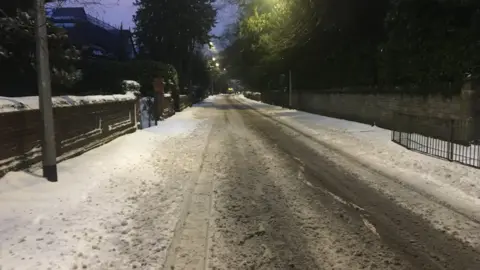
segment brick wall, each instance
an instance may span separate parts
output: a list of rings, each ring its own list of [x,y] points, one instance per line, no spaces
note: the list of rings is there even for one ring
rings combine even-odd
[[[475,108],[480,108],[477,92],[470,89],[464,89],[460,95],[447,98],[440,95],[418,96],[395,94],[365,94],[343,93],[311,93],[294,91],[292,98],[292,107],[298,109],[309,112],[378,126],[383,128],[417,133],[449,141],[452,137],[452,125],[458,126],[452,138],[460,143],[467,143],[480,137],[479,125],[475,123],[480,119],[479,115],[474,116]],[[263,102],[280,106],[288,107],[288,92],[279,91],[262,94],[261,98]]]
[[[55,130],[57,145],[57,152],[58,160],[63,160],[85,152],[125,134],[133,132],[137,129],[138,109],[138,101],[133,97],[127,97],[122,99],[102,101],[94,103],[84,102],[77,102],[70,106],[60,106],[54,107]],[[41,122],[39,109],[28,109],[14,110],[0,113],[0,162],[0,176],[12,170],[24,169],[41,161]]]

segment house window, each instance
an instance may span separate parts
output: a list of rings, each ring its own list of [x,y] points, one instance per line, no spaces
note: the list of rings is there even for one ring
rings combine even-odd
[[[76,26],[76,24],[74,23],[55,23],[54,25],[58,27],[67,28],[72,28]]]
[[[105,54],[101,51],[96,49],[95,48],[92,52],[93,55],[99,56],[103,56]]]
[[[52,16],[53,19],[60,20],[73,20],[77,18],[74,16]]]

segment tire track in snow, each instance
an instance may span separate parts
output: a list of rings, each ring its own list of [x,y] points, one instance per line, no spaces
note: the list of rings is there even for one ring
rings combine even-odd
[[[205,269],[207,265],[209,228],[209,218],[211,210],[212,200],[212,186],[210,174],[208,170],[211,166],[209,164],[208,158],[213,149],[212,149],[214,138],[219,124],[216,116],[212,121],[214,122],[210,130],[202,157],[201,164],[195,178],[196,179],[187,190],[184,196],[185,200],[182,207],[182,211],[179,219],[176,225],[174,236],[168,249],[166,260],[164,265],[164,269]]]
[[[283,144],[292,142],[275,142],[268,139],[263,131],[274,134],[279,130],[263,125],[264,121],[243,110],[242,106],[231,104],[232,110],[228,115],[232,124],[228,126],[229,132],[224,141],[224,160],[218,168],[225,175],[215,180],[215,205],[214,210],[215,224],[211,257],[212,269],[360,269],[378,266],[382,269],[414,269],[397,257],[393,251],[383,245],[377,236],[372,234],[359,215],[350,208],[327,195],[293,180],[297,177],[298,165],[290,161],[292,157],[279,150]]]
[[[303,162],[297,157],[291,157],[299,163],[298,179],[303,183],[311,188],[319,191],[324,194],[329,196],[338,202],[360,212],[360,215],[365,226],[368,229],[376,236],[380,239],[380,235],[377,231],[376,227],[368,220],[367,215],[365,209],[351,202],[345,200],[331,192],[321,187],[316,186],[309,181],[304,177],[305,169]]]

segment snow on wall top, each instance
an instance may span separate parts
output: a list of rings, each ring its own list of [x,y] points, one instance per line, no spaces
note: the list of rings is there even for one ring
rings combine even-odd
[[[78,96],[60,96],[52,98],[52,102],[54,107],[60,107],[77,106],[91,104],[107,103],[112,102],[135,100],[136,98],[135,94],[131,92],[127,92],[126,94],[104,95]],[[18,97],[6,97],[0,96],[0,113],[19,111],[28,110],[34,110],[39,109],[39,100],[38,96]]]

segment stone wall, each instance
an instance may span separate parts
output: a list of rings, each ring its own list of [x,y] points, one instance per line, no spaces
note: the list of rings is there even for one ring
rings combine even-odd
[[[446,140],[452,140],[466,144],[473,140],[478,140],[480,136],[479,128],[475,123],[479,116],[474,116],[475,108],[479,108],[480,103],[475,91],[465,88],[460,95],[446,98],[440,95],[419,96],[396,94],[355,94],[354,91],[350,93],[336,93],[332,91],[328,93],[313,93],[294,91],[292,98],[292,107],[300,110],[332,117],[364,123],[394,130],[415,133]],[[280,91],[263,93],[261,98],[263,102],[288,108],[288,93]]]
[[[192,106],[192,102],[191,98],[187,95],[181,95],[179,96],[180,102],[180,109],[181,111],[188,107]]]
[[[244,91],[244,96],[250,99],[257,101],[262,101],[262,94],[257,92],[253,92],[247,91],[245,93]]]
[[[175,114],[174,104],[172,96],[169,94],[165,94],[163,99],[162,112],[162,116],[163,118],[167,118]]]
[[[133,132],[137,129],[138,109],[138,102],[134,95],[118,95],[114,96],[78,97],[54,97],[54,120],[58,161],[63,160],[83,153],[125,134]],[[41,161],[41,147],[42,125],[37,103],[38,97],[31,97],[15,99],[0,98],[0,138],[0,176],[12,170],[24,169]]]
[[[155,97],[142,97],[142,128],[151,127],[152,123],[149,124],[150,121],[154,121],[154,117],[157,112],[159,120],[165,119],[172,116],[176,113],[174,107],[174,101],[172,95],[169,93],[164,94],[160,92],[157,92],[157,103],[155,109]],[[181,111],[193,105],[192,97],[187,95],[179,95],[180,112]]]

